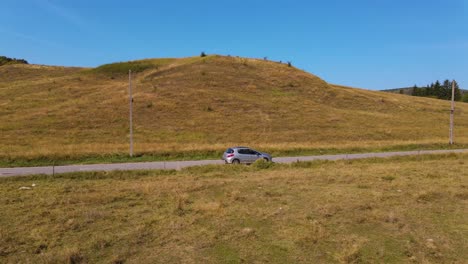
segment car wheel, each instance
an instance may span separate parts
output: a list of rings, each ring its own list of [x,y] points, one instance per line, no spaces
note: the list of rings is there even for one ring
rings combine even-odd
[[[238,159],[234,159],[233,161],[232,159],[232,164],[240,164],[240,161]]]
[[[271,161],[267,158],[265,158],[263,159],[267,162],[269,162]]]

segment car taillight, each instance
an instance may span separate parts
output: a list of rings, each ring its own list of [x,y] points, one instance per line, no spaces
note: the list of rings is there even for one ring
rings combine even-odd
[[[227,155],[228,159],[229,157],[233,157],[235,155],[233,154],[229,154]]]

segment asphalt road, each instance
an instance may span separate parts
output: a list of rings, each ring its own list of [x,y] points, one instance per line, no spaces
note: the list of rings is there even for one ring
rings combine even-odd
[[[33,167],[0,168],[0,177],[43,174],[48,175],[63,173],[86,171],[102,171],[125,170],[142,170],[165,169],[172,169],[179,170],[186,167],[197,166],[212,164],[224,164],[224,161],[220,160],[199,160],[195,161],[177,161],[155,162],[124,163],[104,164],[80,165],[51,166]],[[397,156],[419,155],[428,154],[459,153],[468,152],[468,149],[457,149],[455,150],[427,150],[415,151],[393,152],[374,153],[352,154],[327,155],[311,156],[287,157],[281,157],[273,158],[273,162],[282,163],[289,163],[301,161],[326,160],[358,159],[369,158],[381,158]]]

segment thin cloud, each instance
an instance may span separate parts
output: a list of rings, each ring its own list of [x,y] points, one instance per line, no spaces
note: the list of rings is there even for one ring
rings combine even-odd
[[[82,18],[76,14],[71,10],[55,4],[48,0],[36,0],[36,1],[41,7],[54,14],[62,18],[68,22],[69,23],[77,27],[81,28],[85,28],[86,24]]]

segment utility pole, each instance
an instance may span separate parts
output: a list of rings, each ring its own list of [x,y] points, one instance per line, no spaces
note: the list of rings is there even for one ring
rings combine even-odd
[[[132,85],[131,70],[129,70],[129,113],[130,139],[130,152],[129,150],[130,157],[133,157],[133,112],[133,104],[132,89]]]
[[[449,129],[450,135],[449,143],[450,145],[454,144],[453,139],[453,133],[454,119],[455,101],[454,103],[455,91],[455,80],[453,80],[452,83],[452,96],[451,103],[450,120],[450,131]]]

